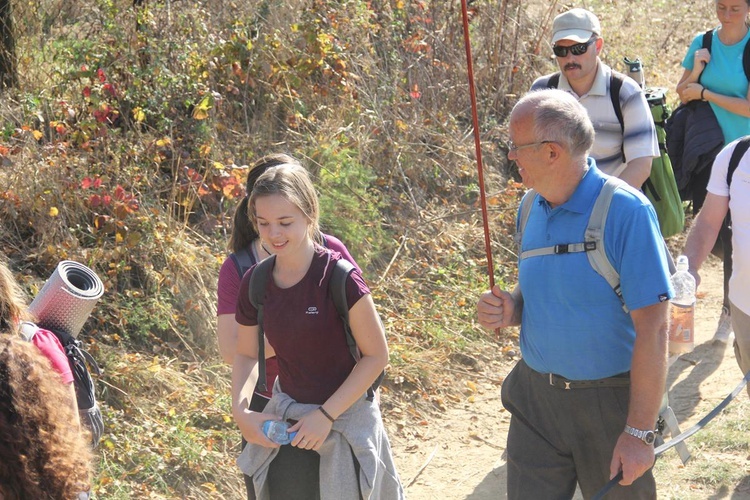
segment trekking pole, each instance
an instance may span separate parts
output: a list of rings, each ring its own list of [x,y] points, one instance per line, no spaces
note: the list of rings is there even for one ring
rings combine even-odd
[[[475,90],[470,38],[469,33],[469,26],[467,0],[461,0],[463,24],[464,38],[466,52],[469,88],[471,104],[473,131],[477,163],[480,195],[480,202],[482,211],[485,242],[485,249],[487,258],[489,279],[490,288],[494,287],[494,273],[487,211],[482,159],[478,117]]]
[[[718,405],[712,410],[696,424],[687,430],[674,437],[668,442],[663,444],[655,449],[655,458],[657,458],[666,451],[683,441],[697,432],[712,420],[732,401],[747,384],[750,380],[750,371],[748,371],[742,380],[734,390]],[[608,482],[591,500],[601,500],[622,478],[622,471],[619,471],[617,475]]]

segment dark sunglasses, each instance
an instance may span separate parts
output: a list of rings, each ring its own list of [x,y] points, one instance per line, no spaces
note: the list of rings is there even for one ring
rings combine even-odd
[[[555,56],[560,57],[566,57],[569,51],[573,56],[579,56],[585,54],[587,51],[589,46],[595,42],[597,38],[590,38],[587,42],[581,43],[566,47],[557,45],[553,46],[553,52]]]

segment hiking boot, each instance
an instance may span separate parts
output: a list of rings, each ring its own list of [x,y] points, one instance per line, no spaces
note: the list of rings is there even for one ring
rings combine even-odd
[[[722,311],[717,328],[713,338],[713,342],[719,342],[727,344],[734,333],[731,321],[731,316],[729,310],[726,308],[722,308]]]

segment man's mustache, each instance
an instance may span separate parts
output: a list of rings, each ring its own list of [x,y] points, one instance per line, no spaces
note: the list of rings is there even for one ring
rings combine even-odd
[[[579,64],[575,63],[569,63],[564,66],[565,71],[566,70],[575,69],[581,69],[581,67]]]

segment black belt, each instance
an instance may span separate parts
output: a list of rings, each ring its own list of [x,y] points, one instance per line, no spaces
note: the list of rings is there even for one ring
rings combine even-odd
[[[550,373],[541,375],[548,378],[549,384],[560,389],[568,390],[572,389],[603,388],[628,387],[630,384],[630,372],[625,372],[614,376],[593,380],[569,380],[555,374]]]

